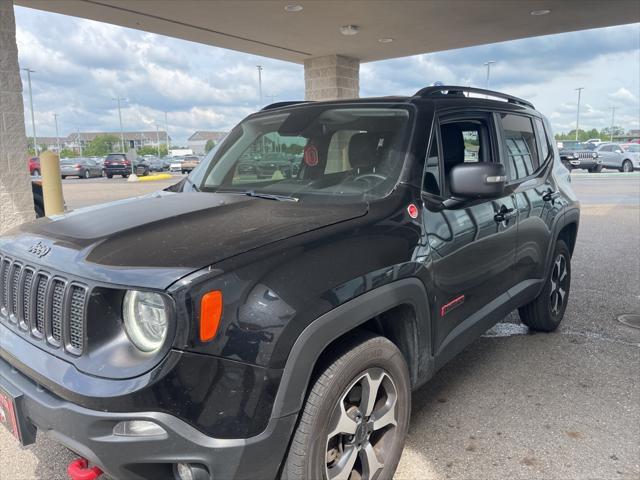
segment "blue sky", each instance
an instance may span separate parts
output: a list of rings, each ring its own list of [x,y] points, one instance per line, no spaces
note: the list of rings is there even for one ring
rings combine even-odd
[[[38,136],[55,136],[53,114],[57,112],[61,137],[79,128],[85,131],[117,131],[119,127],[115,96],[123,96],[123,123],[126,130],[155,130],[156,123],[163,129],[166,111],[171,136],[180,144],[196,130],[227,130],[259,106],[256,65],[263,65],[263,89],[266,102],[296,99],[304,98],[303,66],[87,20],[15,6],[20,67],[36,70],[32,77]],[[408,95],[436,81],[484,87],[486,75],[485,62],[493,59],[490,87],[531,100],[550,120],[556,132],[567,131],[575,127],[577,88],[582,86],[581,127],[602,129],[611,123],[611,108],[615,107],[616,124],[628,130],[640,128],[640,23],[623,26],[554,35],[362,64],[360,78],[362,96]],[[27,132],[31,133],[30,114],[26,110]],[[24,74],[25,108],[28,104]]]

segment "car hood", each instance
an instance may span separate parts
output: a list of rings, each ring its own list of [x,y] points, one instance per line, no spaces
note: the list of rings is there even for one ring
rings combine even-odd
[[[64,271],[79,264],[101,266],[130,271],[152,268],[160,270],[177,269],[186,272],[212,265],[222,260],[283,239],[367,214],[368,205],[364,202],[346,204],[278,201],[235,194],[158,192],[147,196],[113,202],[86,208],[24,224],[0,239],[0,251],[29,259],[28,250],[39,242],[52,250],[42,259],[31,257],[34,262],[45,262]]]

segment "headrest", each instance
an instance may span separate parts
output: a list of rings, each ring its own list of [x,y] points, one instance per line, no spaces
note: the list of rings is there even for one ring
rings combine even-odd
[[[359,133],[352,136],[350,140],[348,149],[349,161],[352,168],[367,168],[374,167],[378,161],[380,149],[379,149],[380,135],[372,133]]]
[[[446,124],[441,127],[442,148],[444,156],[443,160],[444,162],[445,168],[464,162],[464,142],[461,127],[455,124]]]

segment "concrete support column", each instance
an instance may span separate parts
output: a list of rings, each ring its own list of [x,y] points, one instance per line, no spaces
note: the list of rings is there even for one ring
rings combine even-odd
[[[359,72],[360,62],[358,59],[337,55],[327,55],[329,56],[317,57],[305,60],[304,66],[305,76],[305,100],[329,100],[355,98],[359,97]]]
[[[25,130],[23,99],[16,41],[16,28],[12,0],[0,0],[0,234],[17,225],[35,218],[27,161],[27,142]]]

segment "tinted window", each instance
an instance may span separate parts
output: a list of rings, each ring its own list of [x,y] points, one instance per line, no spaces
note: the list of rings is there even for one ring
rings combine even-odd
[[[439,155],[438,148],[438,138],[434,130],[434,132],[432,136],[431,143],[425,162],[425,168],[423,186],[423,190],[428,193],[435,195],[441,195],[440,182]]]
[[[491,162],[489,139],[489,130],[486,120],[474,119],[447,123],[440,126],[440,135],[442,147],[442,163],[444,171],[445,183],[448,192],[449,176],[451,170],[455,165],[463,163],[480,162]]]
[[[533,126],[531,119],[523,116],[510,114],[500,114],[504,135],[505,144],[509,165],[509,174],[510,180],[520,179],[530,176],[538,167],[540,163],[537,151]]]
[[[536,118],[534,121],[537,130],[539,141],[540,152],[541,162],[542,163],[548,158],[550,150],[549,141],[543,123],[540,119]]]

